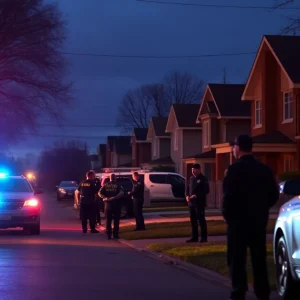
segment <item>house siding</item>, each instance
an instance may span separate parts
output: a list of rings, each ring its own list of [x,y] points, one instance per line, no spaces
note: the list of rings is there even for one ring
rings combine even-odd
[[[132,136],[132,166],[134,167],[138,167],[138,155],[139,155],[137,147],[136,138],[135,136]]]
[[[182,174],[182,165],[181,160],[182,154],[182,148],[181,148],[183,144],[182,131],[183,130],[178,129],[178,148],[176,151],[174,148],[174,139],[175,131],[176,129],[174,127],[174,131],[171,134],[171,149],[170,154],[171,152],[171,157],[175,165],[175,169],[178,173]]]
[[[159,158],[163,158],[171,156],[170,155],[171,142],[170,138],[159,138]]]
[[[201,130],[183,130],[183,154],[182,158],[191,157],[200,153],[201,153],[202,145],[202,134]]]
[[[126,155],[116,155],[117,157],[117,166],[114,167],[117,167],[121,165],[132,163],[132,158],[130,154]]]
[[[151,150],[152,144],[150,143],[137,143],[136,146],[138,149],[138,158],[136,167],[140,167],[141,164],[148,162],[151,160]]]
[[[159,157],[158,145],[160,141],[159,142],[159,137],[158,139],[155,135],[152,140],[151,147],[151,155],[152,153],[151,157],[152,155],[151,159],[154,160],[158,159]],[[156,148],[156,153],[155,151]]]

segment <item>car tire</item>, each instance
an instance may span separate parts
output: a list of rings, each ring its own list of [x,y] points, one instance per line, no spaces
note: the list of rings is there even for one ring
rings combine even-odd
[[[128,209],[127,205],[122,205],[120,211],[120,218],[123,219],[127,217],[128,215]]]
[[[283,236],[279,238],[276,247],[276,254],[275,258],[276,262],[276,268],[277,290],[278,294],[285,300],[299,299],[300,284],[294,280],[291,274],[289,259],[286,242]],[[295,296],[293,296],[296,295],[296,299]]]

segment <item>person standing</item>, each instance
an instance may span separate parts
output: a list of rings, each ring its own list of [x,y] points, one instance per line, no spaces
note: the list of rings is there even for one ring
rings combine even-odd
[[[96,177],[95,178],[95,183],[97,191],[97,193],[95,197],[95,205],[96,221],[96,225],[101,225],[101,221],[100,206],[101,200],[98,194],[99,191],[101,186],[100,179]]]
[[[227,260],[229,268],[232,285],[231,300],[245,300],[246,294],[248,287],[246,267],[247,248],[249,248],[251,255],[253,274],[254,290],[258,299],[265,300],[270,300],[270,291],[266,259],[266,230],[268,222],[270,208],[276,203],[279,198],[279,189],[275,179],[271,170],[268,166],[255,159],[252,153],[253,142],[251,137],[247,135],[240,135],[231,144],[234,157],[237,159],[228,169],[223,182],[223,193],[222,212],[228,227],[227,234]]]
[[[76,191],[76,195],[78,203],[80,203],[80,213],[82,224],[82,229],[83,233],[87,233],[87,223],[89,220],[90,229],[91,233],[99,233],[99,231],[95,229],[96,224],[95,215],[95,197],[97,193],[97,190],[94,179],[95,179],[95,174],[92,170],[86,173],[86,180],[80,183]]]
[[[133,183],[133,189],[130,195],[132,197],[133,201],[134,211],[136,223],[136,227],[134,231],[141,231],[145,230],[145,227],[143,213],[144,193],[144,184],[140,178],[138,172],[134,172],[132,175]]]
[[[121,208],[120,201],[124,196],[123,187],[119,185],[116,181],[116,175],[111,173],[110,178],[110,182],[106,183],[99,191],[99,196],[103,199],[105,206],[106,228],[107,237],[110,241],[112,233],[112,219],[114,219],[113,238],[115,239],[119,239],[119,232],[120,212]]]
[[[189,243],[194,242],[198,242],[199,235],[198,232],[198,221],[201,229],[201,238],[199,242],[203,243],[207,241],[207,225],[205,217],[206,197],[209,192],[209,185],[208,180],[201,172],[201,168],[199,164],[194,164],[192,167],[192,172],[193,176],[191,176],[187,185],[186,194],[186,200],[188,204],[190,215],[190,219],[192,230],[192,237],[185,242]]]

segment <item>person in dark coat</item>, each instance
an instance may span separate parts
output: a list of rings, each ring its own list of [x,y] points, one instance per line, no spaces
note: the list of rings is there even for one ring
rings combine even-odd
[[[228,226],[227,235],[227,258],[232,284],[231,300],[245,300],[246,294],[248,287],[246,265],[247,248],[249,248],[251,255],[253,272],[254,288],[257,298],[263,300],[270,300],[270,294],[266,257],[266,231],[270,208],[276,203],[279,198],[279,189],[271,169],[266,165],[258,161],[252,154],[252,138],[247,135],[241,135],[231,143],[234,157],[237,159],[228,169],[223,182],[223,195],[222,210],[224,218]]]
[[[91,233],[96,233],[100,232],[95,229],[96,224],[95,207],[95,198],[98,191],[95,182],[95,174],[92,170],[86,173],[86,180],[80,183],[77,189],[76,193],[76,197],[80,198],[80,201],[78,198],[77,200],[80,205],[80,213],[82,224],[82,229],[83,233],[87,233],[87,222],[89,222]]]
[[[123,199],[124,195],[123,187],[116,182],[116,175],[111,173],[110,177],[110,181],[100,188],[99,195],[104,201],[105,207],[106,225],[106,229],[107,237],[110,241],[111,237],[112,232],[113,234],[113,238],[117,240],[119,237],[119,232],[120,212],[121,208],[120,201]],[[112,221],[114,218],[114,227],[112,231]]]
[[[138,172],[134,172],[132,175],[133,183],[133,189],[131,193],[130,191],[130,196],[132,197],[135,217],[136,223],[136,227],[134,231],[141,231],[145,230],[145,227],[143,213],[144,193],[144,183],[140,178]]]
[[[191,225],[192,229],[192,237],[185,242],[189,243],[194,242],[198,242],[199,237],[198,230],[198,221],[201,229],[201,238],[199,242],[203,243],[207,241],[207,225],[205,217],[206,197],[209,192],[209,185],[208,180],[201,172],[201,168],[199,164],[194,164],[192,167],[192,172],[193,176],[191,176],[188,182],[186,190],[186,200],[188,204],[189,208]]]

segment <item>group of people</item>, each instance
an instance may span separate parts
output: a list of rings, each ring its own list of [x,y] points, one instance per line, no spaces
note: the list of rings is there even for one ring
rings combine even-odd
[[[90,231],[92,233],[100,233],[96,228],[96,223],[101,224],[99,201],[99,198],[102,198],[104,202],[104,209],[106,220],[106,233],[108,239],[119,239],[119,228],[121,208],[121,201],[124,197],[124,191],[122,186],[117,183],[115,174],[110,174],[110,181],[101,187],[100,180],[96,178],[95,172],[91,170],[86,173],[86,180],[80,183],[77,189],[76,194],[77,199],[80,204],[80,216],[82,224],[82,229],[83,233],[87,233],[87,226],[89,221]],[[144,199],[144,183],[140,180],[138,172],[134,172],[132,175],[133,183],[133,190],[127,194],[132,199],[136,222],[136,226],[135,231],[140,231],[145,230],[144,218],[142,211]],[[114,226],[112,230],[112,221],[114,221]]]
[[[270,208],[279,200],[279,188],[272,171],[268,166],[260,162],[253,156],[252,151],[253,142],[251,137],[247,135],[241,135],[231,143],[232,151],[235,161],[228,168],[225,173],[223,184],[223,194],[222,211],[224,219],[227,224],[227,261],[230,273],[232,283],[231,300],[245,300],[248,287],[246,267],[247,248],[249,248],[252,261],[254,290],[258,299],[263,300],[270,300],[270,288],[268,278],[266,244],[266,232]],[[207,242],[208,235],[207,230],[207,225],[205,217],[206,196],[209,192],[209,186],[207,178],[201,172],[200,164],[194,164],[192,170],[193,175],[189,180],[186,191],[186,200],[189,207],[192,232],[192,236],[186,243],[198,242],[202,243]],[[198,239],[198,221],[201,229],[201,237],[200,242]]]

